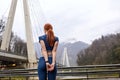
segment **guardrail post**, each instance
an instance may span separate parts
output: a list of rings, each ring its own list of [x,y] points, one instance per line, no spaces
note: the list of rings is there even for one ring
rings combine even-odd
[[[10,75],[9,80],[13,80],[11,78],[12,73],[10,71]]]
[[[119,74],[119,79],[120,77],[120,72]]]
[[[11,77],[9,77],[9,80],[11,80]]]
[[[87,76],[87,80],[89,79],[88,76],[88,69],[86,69]]]

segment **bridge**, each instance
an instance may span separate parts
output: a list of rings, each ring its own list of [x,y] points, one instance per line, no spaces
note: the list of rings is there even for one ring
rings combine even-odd
[[[5,30],[2,37],[2,41],[0,51],[0,63],[1,65],[5,65],[7,63],[5,62],[14,64],[18,63],[16,64],[22,64],[20,63],[26,64],[25,68],[33,68],[34,65],[37,66],[37,61],[34,47],[34,43],[32,33],[32,27],[30,17],[29,7],[28,4],[28,0],[23,0],[23,2],[24,15],[25,23],[26,32],[27,44],[27,55],[21,54],[23,55],[16,53],[18,54],[11,52],[8,51],[10,43],[10,38],[12,30],[14,19],[15,14],[16,10],[16,8],[18,0],[11,0],[11,4],[8,16],[7,22],[5,28]]]
[[[5,26],[5,30],[2,36],[2,41],[0,49],[0,65],[7,65],[8,63],[11,64],[24,64],[25,68],[35,68],[37,67],[37,63],[36,52],[35,50],[33,37],[35,37],[31,34],[33,34],[32,29],[32,25],[30,17],[30,12],[29,9],[30,11],[29,7],[30,8],[29,4],[31,4],[31,2],[27,0],[22,0],[23,4],[24,16],[25,21],[26,37],[27,41],[26,39],[27,43],[27,55],[23,54],[15,53],[9,51],[10,39],[10,38],[12,31],[13,24],[16,10],[17,5],[18,1],[19,0],[12,0],[11,3],[11,4],[9,12],[7,21]],[[61,64],[57,64],[62,66],[64,65],[68,67],[70,67],[70,65],[67,53],[67,48],[65,48],[63,54],[63,58],[62,60],[61,58],[62,62]],[[41,33],[39,32],[35,31],[38,33]],[[41,34],[42,36],[42,31]],[[38,35],[37,36],[38,38]]]

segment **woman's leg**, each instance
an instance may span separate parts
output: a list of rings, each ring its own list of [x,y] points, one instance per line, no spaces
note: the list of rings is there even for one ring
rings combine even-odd
[[[57,69],[55,64],[55,66],[53,71],[48,71],[48,80],[56,80]],[[52,57],[50,57],[48,58],[50,65],[52,62]]]
[[[38,68],[38,74],[39,80],[47,80],[47,73],[46,66],[45,62],[44,57],[42,57],[39,59]]]

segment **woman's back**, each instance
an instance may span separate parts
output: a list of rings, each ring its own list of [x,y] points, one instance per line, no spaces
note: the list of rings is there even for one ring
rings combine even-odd
[[[44,41],[45,45],[47,51],[52,51],[54,46],[50,46],[47,40],[47,35],[45,35],[47,34],[43,35],[39,37],[39,41],[42,40]],[[54,42],[55,43],[57,41],[59,41],[58,37],[55,37]]]

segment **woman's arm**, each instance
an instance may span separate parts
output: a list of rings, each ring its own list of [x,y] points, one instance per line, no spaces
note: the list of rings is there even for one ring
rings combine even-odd
[[[45,44],[43,40],[40,40],[40,42],[42,50],[41,50],[44,58],[46,62],[47,60],[48,62],[48,57],[46,49]]]
[[[48,56],[47,52],[44,41],[42,39],[40,42],[42,49],[42,53],[44,57],[46,64],[47,71],[51,71],[51,67],[48,61]]]
[[[53,48],[52,52],[52,56],[53,60],[52,58],[52,64],[55,64],[56,60],[56,55],[58,44],[60,42],[56,41]]]

